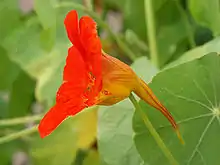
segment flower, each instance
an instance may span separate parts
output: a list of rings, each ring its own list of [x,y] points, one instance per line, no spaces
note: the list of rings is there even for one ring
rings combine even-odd
[[[170,113],[159,101],[144,81],[138,77],[128,65],[113,57],[105,53],[102,49],[101,43],[96,31],[96,23],[88,16],[83,16],[78,22],[78,16],[76,11],[72,10],[67,15],[64,22],[69,40],[72,42],[73,46],[70,47],[68,51],[68,55],[66,59],[66,63],[63,74],[63,82],[57,92],[56,99],[56,103],[46,114],[40,122],[38,129],[41,137],[45,137],[55,130],[58,125],[65,119],[70,116],[74,116],[75,115],[87,107],[90,107],[94,105],[105,105],[107,106],[112,105],[128,97],[133,92],[143,100],[163,113],[167,118],[175,129],[177,129],[177,125]]]

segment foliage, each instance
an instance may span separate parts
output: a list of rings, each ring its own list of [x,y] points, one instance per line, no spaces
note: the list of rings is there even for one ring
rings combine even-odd
[[[75,116],[64,121],[55,132],[45,139],[40,139],[35,126],[39,121],[44,113],[54,104],[56,91],[62,81],[62,72],[68,48],[70,44],[65,33],[63,22],[64,18],[68,11],[76,9],[80,16],[87,14],[93,17],[97,23],[104,50],[108,53],[131,65],[135,72],[147,82],[156,95],[172,114],[179,125],[180,131],[186,144],[182,146],[166,119],[157,111],[142,101],[138,103],[148,116],[163,140],[180,165],[218,165],[220,161],[218,154],[220,134],[219,130],[220,122],[220,58],[219,54],[220,48],[220,13],[218,0],[142,0],[138,1],[126,0],[33,0],[32,11],[24,12],[19,5],[19,1],[11,0],[0,0],[0,124],[0,165],[12,164],[14,155],[19,151],[26,153],[31,164],[38,165],[149,165],[169,164],[147,129],[138,113],[128,99],[110,107],[92,107]],[[109,21],[109,16],[115,16],[111,13],[119,13],[123,18],[113,22]],[[153,14],[152,19],[146,11],[150,1]],[[92,9],[87,8],[87,3],[91,3]],[[155,24],[154,29],[150,28],[149,24]],[[158,58],[158,63],[154,63],[154,58]],[[120,26],[119,31],[113,30]],[[101,12],[96,8],[101,8]]]

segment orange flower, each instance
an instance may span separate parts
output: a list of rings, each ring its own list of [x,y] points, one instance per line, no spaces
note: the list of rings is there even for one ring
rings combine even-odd
[[[73,10],[68,13],[64,22],[69,40],[72,42],[73,46],[69,48],[67,59],[63,74],[63,82],[58,91],[56,97],[56,104],[48,111],[39,124],[39,131],[42,138],[48,135],[65,119],[69,116],[73,116],[81,111],[85,108],[95,105],[111,105],[123,100],[129,96],[131,92],[136,93],[143,100],[163,113],[167,118],[176,130],[177,126],[173,118],[167,109],[159,102],[145,82],[138,77],[129,66],[117,59],[105,53],[102,49],[100,40],[97,34],[96,23],[88,16],[84,16],[78,21],[77,12]]]

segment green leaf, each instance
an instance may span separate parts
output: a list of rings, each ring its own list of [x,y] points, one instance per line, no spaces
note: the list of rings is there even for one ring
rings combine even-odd
[[[13,62],[8,58],[6,50],[0,46],[0,81],[1,79],[0,84],[0,90],[6,90],[10,89],[13,82],[16,78],[17,77],[20,70],[20,68]]]
[[[109,107],[104,107],[99,111],[98,130],[98,140],[100,155],[103,162],[110,165],[139,165],[142,161],[137,153],[136,149],[133,142],[132,117],[134,110],[133,106],[130,101],[127,99],[119,103]],[[142,57],[138,59],[131,65],[134,70],[139,76],[145,80],[149,81],[152,77],[152,76],[156,74],[157,70],[147,59],[146,57]]]
[[[159,57],[160,66],[164,66],[179,50],[177,45],[185,40],[189,40],[190,37],[194,37],[189,35],[193,35],[193,30],[194,30],[189,23],[187,16],[179,1],[173,0],[169,0],[165,2],[164,2],[162,7],[155,13],[156,27],[158,47]]]
[[[209,53],[214,52],[220,53],[220,37],[218,37],[209,42],[203,45],[190,50],[186,52],[177,60],[173,62],[166,66],[166,68],[169,68],[174,67],[187,62],[194,60],[198,58],[202,58],[200,57],[204,56]]]
[[[191,13],[196,21],[200,24],[211,29],[215,35],[219,34],[220,32],[219,27],[220,29],[220,7],[219,0],[188,0],[188,5]]]
[[[141,57],[137,59],[136,59],[132,65],[131,66],[135,73],[141,78],[147,82],[149,82],[158,71],[158,69],[146,58],[148,57]]]
[[[188,35],[187,31],[185,27],[185,23],[180,17],[180,20],[177,22],[169,25],[165,25],[161,27],[160,28],[160,32],[159,30],[157,38],[158,42],[158,47],[160,55],[160,60],[161,66],[164,66],[174,54],[178,52],[178,45],[181,41],[186,40],[187,35]],[[181,34],[180,32],[181,30]]]
[[[174,1],[166,0],[168,1],[164,2],[162,8],[161,6],[157,12],[155,12],[156,23],[159,30],[162,26],[171,25],[178,22],[180,20],[181,16],[181,14],[177,6],[177,3]]]
[[[159,99],[172,114],[179,125],[180,131],[185,141],[185,145],[181,145],[174,131],[171,127],[166,118],[159,112],[142,101],[140,103],[141,106],[147,113],[154,126],[157,130],[167,146],[180,164],[185,164],[198,165],[202,164],[213,165],[220,161],[220,158],[217,152],[213,152],[215,149],[220,147],[220,140],[219,142],[220,134],[220,119],[219,121],[220,113],[220,76],[219,78],[220,71],[220,56],[215,53],[211,53],[199,59],[198,59],[161,72],[155,76],[150,86],[150,87]],[[168,165],[169,163],[146,128],[142,120],[136,112],[133,119],[133,126],[135,133],[134,139],[137,149],[144,161],[150,164],[159,164]]]
[[[28,76],[24,71],[21,71],[18,76],[16,80],[13,82],[12,89],[10,93],[10,96],[8,110],[8,115],[7,115],[9,118],[23,116],[28,115],[28,114],[30,111],[31,105],[33,101],[34,97],[35,83],[35,81]]]
[[[0,24],[1,22],[0,31],[0,43],[2,42],[4,38],[20,25],[21,21],[20,20],[20,14],[18,1],[12,0],[1,0],[0,3]]]
[[[75,156],[77,149],[77,145],[75,142],[77,139],[76,133],[74,130],[74,118],[70,118],[66,120],[53,132],[53,133],[47,137],[43,139],[41,139],[38,134],[35,138],[31,139],[30,148],[31,146],[30,153],[32,158],[35,164],[46,165],[71,165],[75,157]]]
[[[133,143],[132,136],[133,132],[131,123],[134,110],[131,103],[130,104],[129,100],[124,100],[126,101],[120,102],[120,103],[107,108],[104,108],[99,111],[98,134],[99,151],[100,153],[101,159],[108,164],[115,165],[129,165],[140,164],[141,160],[139,156]]]
[[[43,48],[48,51],[50,51],[54,45],[55,44],[56,34],[56,12],[53,6],[52,5],[51,0],[34,0],[34,8],[38,16],[39,20],[41,23],[44,29],[41,33],[41,42],[42,48]]]
[[[146,52],[148,51],[148,47],[147,47],[146,43],[145,43],[141,40],[139,38],[132,30],[128,29],[127,31],[126,29],[125,36],[126,42],[130,44],[128,45],[130,45],[135,48],[137,47],[141,50]]]
[[[124,25],[126,28],[127,30],[128,28],[131,29],[136,34],[137,34],[139,38],[146,41],[146,36],[147,38],[146,31],[145,21],[144,14],[144,1],[139,1],[127,0],[125,4],[124,3],[121,5],[125,7],[124,20]],[[136,22],[137,21],[137,17],[139,22],[141,22],[138,26],[133,22]]]
[[[45,72],[40,75],[38,79],[38,83],[36,89],[36,95],[37,99],[41,102],[45,102],[44,101],[48,103],[48,105],[52,105],[54,102],[56,94],[57,91],[62,82],[62,74],[65,62],[65,61],[64,57],[59,57],[59,55],[63,55],[59,53],[61,52],[54,52],[53,50],[52,55],[54,55],[54,63],[49,66],[50,67],[45,68]],[[57,51],[56,49],[55,51]]]
[[[42,25],[44,29],[48,29],[52,27],[56,26],[56,12],[52,5],[50,0],[34,0],[34,8]]]
[[[56,36],[55,28],[49,28],[44,30],[43,30],[40,35],[40,39],[42,48],[47,51],[50,52],[52,49],[55,43],[56,38],[55,34]]]
[[[48,61],[45,60],[53,57],[48,56],[51,55],[40,48],[40,33],[41,29],[39,28],[39,24],[37,23],[35,18],[35,20],[31,23],[29,24],[25,24],[21,27],[17,29],[9,36],[4,40],[3,47],[7,50],[9,58],[17,63],[19,66],[33,77],[36,77],[40,75],[45,67],[48,66]]]

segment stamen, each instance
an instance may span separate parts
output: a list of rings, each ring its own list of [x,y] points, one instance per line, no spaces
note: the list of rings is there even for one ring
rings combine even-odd
[[[105,90],[104,90],[101,92],[105,95],[111,95],[111,93],[109,91]]]

